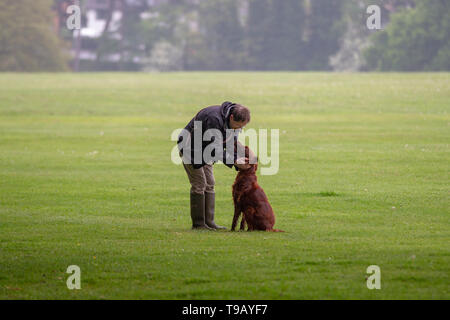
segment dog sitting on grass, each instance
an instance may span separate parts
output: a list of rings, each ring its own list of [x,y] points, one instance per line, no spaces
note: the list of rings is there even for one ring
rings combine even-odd
[[[257,159],[254,155],[250,154],[249,148],[245,145],[245,157],[247,162],[249,159],[254,160],[249,162],[251,164],[249,169],[244,170],[240,168],[232,188],[232,192],[235,210],[231,228],[231,232],[235,230],[237,222],[242,212],[243,214],[240,226],[240,230],[244,230],[246,223],[248,227],[248,231],[252,231],[257,230],[261,231],[284,232],[283,230],[273,229],[275,222],[275,216],[273,210],[263,189],[258,185],[256,176],[257,164]]]

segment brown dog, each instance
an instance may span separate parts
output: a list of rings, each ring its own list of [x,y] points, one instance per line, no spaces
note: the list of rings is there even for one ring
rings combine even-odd
[[[232,224],[231,231],[235,230],[237,222],[242,211],[243,214],[240,226],[240,230],[244,230],[245,224],[246,222],[248,226],[248,231],[259,230],[264,231],[285,232],[281,230],[273,229],[275,222],[275,217],[272,208],[264,191],[258,184],[256,174],[257,164],[251,164],[250,168],[246,170],[239,170],[239,171],[232,188],[232,192],[235,210]],[[245,155],[246,159],[250,159],[249,149],[246,145],[245,150]]]

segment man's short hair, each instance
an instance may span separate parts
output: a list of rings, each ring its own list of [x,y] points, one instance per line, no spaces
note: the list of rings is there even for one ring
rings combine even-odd
[[[244,106],[240,105],[241,104],[236,104],[233,108],[232,113],[234,121],[241,122],[249,122],[250,120],[250,113],[249,109]]]

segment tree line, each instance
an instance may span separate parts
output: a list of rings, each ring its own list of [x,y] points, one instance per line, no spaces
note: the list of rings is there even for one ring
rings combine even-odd
[[[446,0],[233,0],[183,0],[159,1],[158,5],[147,0],[108,0],[108,5],[103,13],[106,23],[99,37],[93,38],[81,37],[81,47],[94,53],[95,58],[80,62],[80,70],[156,70],[163,71],[186,70],[289,70],[388,71],[392,70],[407,71],[450,70],[450,2]],[[56,10],[71,0],[4,0],[0,5],[0,70],[18,71],[63,70],[74,65],[73,32],[67,30],[64,22],[65,12]],[[367,13],[366,9],[369,4],[377,4],[381,7],[382,30],[368,30],[366,26]],[[119,28],[110,29],[114,11],[121,11]],[[51,15],[60,14],[60,23],[55,33]],[[83,10],[83,23],[86,24],[86,12]]]

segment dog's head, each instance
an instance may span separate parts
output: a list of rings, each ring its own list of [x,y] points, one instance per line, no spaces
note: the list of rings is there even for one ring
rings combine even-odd
[[[258,157],[250,150],[248,146],[245,146],[245,158],[246,162],[244,163],[250,164],[250,168],[246,170],[242,170],[249,173],[256,173],[258,165]]]

